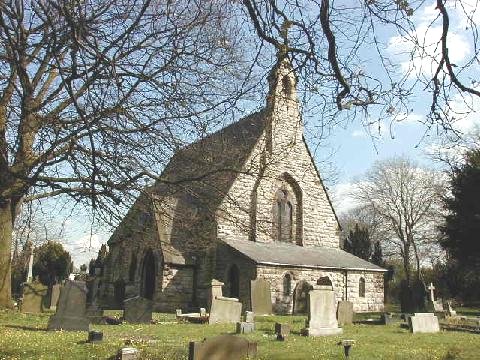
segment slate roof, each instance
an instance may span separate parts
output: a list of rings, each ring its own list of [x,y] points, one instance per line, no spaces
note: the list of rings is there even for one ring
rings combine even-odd
[[[290,266],[314,268],[347,270],[374,271],[385,272],[387,270],[344,251],[339,249],[320,247],[304,247],[293,244],[283,243],[262,243],[250,241],[234,240],[222,239],[221,241],[231,248],[242,254],[256,263],[264,265]]]

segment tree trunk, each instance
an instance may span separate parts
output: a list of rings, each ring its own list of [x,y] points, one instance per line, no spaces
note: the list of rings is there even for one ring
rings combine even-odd
[[[12,210],[10,204],[10,200],[6,202],[0,203],[0,308],[12,308],[13,306],[11,296],[11,255],[12,237],[13,225]]]
[[[407,284],[409,285],[411,284],[410,263],[410,248],[409,244],[405,244],[404,248],[403,259],[403,265],[405,273],[406,279]]]

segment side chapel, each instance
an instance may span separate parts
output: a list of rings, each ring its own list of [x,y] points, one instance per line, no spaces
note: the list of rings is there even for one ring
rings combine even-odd
[[[296,78],[288,59],[283,59],[273,68],[269,77],[269,91],[265,108],[238,121],[178,151],[163,171],[160,180],[139,197],[108,241],[109,251],[105,264],[100,300],[105,308],[119,308],[126,297],[139,295],[153,300],[155,311],[168,312],[206,307],[209,288],[213,278],[224,283],[223,296],[238,297],[246,310],[250,309],[250,280],[263,277],[271,286],[273,310],[278,313],[300,313],[305,311],[308,290],[321,279],[332,283],[337,300],[353,301],[355,311],[383,311],[384,297],[383,269],[340,249],[339,223],[313,158],[304,138],[296,90]]]

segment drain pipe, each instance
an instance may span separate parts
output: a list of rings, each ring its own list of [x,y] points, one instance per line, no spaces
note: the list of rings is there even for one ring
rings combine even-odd
[[[344,272],[344,282],[345,286],[344,293],[344,300],[347,301],[348,301],[348,272],[346,269]]]

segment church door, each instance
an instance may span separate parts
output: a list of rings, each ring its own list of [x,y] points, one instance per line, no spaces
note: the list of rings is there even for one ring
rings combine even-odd
[[[155,258],[151,249],[149,249],[146,253],[144,257],[142,272],[142,277],[141,296],[148,299],[153,300],[156,284],[156,275]]]
[[[303,314],[307,313],[308,309],[308,295],[313,286],[303,280],[298,282],[295,289],[294,293],[293,314]]]

